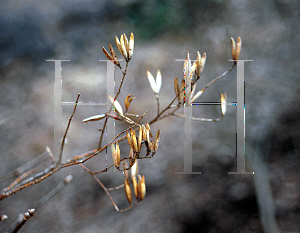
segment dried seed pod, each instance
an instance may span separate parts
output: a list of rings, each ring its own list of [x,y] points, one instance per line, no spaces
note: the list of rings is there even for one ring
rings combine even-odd
[[[221,108],[222,116],[225,116],[226,112],[226,109],[227,97],[226,93],[222,94],[224,93],[221,93]]]
[[[177,97],[178,102],[180,102],[179,99],[179,94],[178,96],[179,92],[180,89],[179,88],[178,78],[176,77],[174,81],[174,88],[175,94]]]
[[[139,175],[138,188],[139,193],[140,201],[144,199],[146,192],[145,178],[143,174],[142,178],[141,175]]]
[[[122,52],[123,57],[127,60],[128,58],[126,47],[125,45],[124,34],[122,34],[120,38],[120,40]]]
[[[109,44],[110,53],[111,53],[113,60],[114,64],[118,66],[120,65],[120,62],[119,62],[117,57],[115,53],[111,44]]]
[[[130,60],[133,54],[134,48],[134,36],[132,32],[131,33],[129,44],[129,58]]]
[[[124,187],[126,196],[129,203],[130,205],[132,202],[132,194],[128,179],[125,179],[124,183]]]
[[[133,177],[136,177],[138,172],[138,161],[137,159],[133,165],[130,170],[131,172],[131,179],[133,179]]]
[[[135,132],[131,127],[130,129],[131,135],[131,139],[134,149],[135,154],[137,152],[139,152],[138,149],[137,141]]]
[[[128,167],[126,160],[123,160],[124,172],[125,179],[129,179],[129,170],[125,168],[129,168]]]
[[[124,56],[123,53],[121,44],[117,36],[115,37],[115,41],[120,53],[123,55],[121,56]]]
[[[113,61],[114,59],[113,58],[107,51],[103,46],[102,48],[103,52],[108,59]]]
[[[148,142],[151,141],[153,141],[153,138],[152,133],[150,127],[151,126],[147,123],[146,125],[147,133],[148,134],[147,137],[149,139]]]
[[[156,152],[159,144],[160,134],[160,130],[158,130],[155,137],[154,147],[153,151]]]
[[[201,59],[199,63],[199,70],[198,72],[197,70],[197,75],[198,77],[198,73],[199,71],[199,78],[205,66],[206,60],[206,53],[204,52]]]
[[[123,113],[122,107],[121,106],[119,102],[117,101],[119,100],[114,100],[114,97],[108,95],[108,97],[110,101],[115,108],[118,113],[122,116],[124,116]]]
[[[157,71],[156,80],[154,78],[152,74],[147,70],[146,72],[147,74],[148,80],[150,84],[151,88],[155,94],[158,94],[161,88],[162,82],[162,78],[160,70]]]
[[[242,41],[240,37],[238,37],[237,40],[236,48],[235,52],[236,60],[238,60],[240,54],[242,43]]]
[[[179,99],[180,103],[183,103],[184,99],[184,91],[183,91],[185,87],[185,80],[183,79],[180,86],[180,92]]]
[[[129,131],[127,131],[127,139],[129,144],[132,151],[134,150],[134,147],[131,136],[130,135]]]
[[[113,161],[115,166],[118,168],[119,168],[120,162],[120,151],[119,144],[117,141],[116,144],[111,144],[111,148]]]
[[[234,38],[231,37],[231,47],[232,59],[236,61],[233,62],[236,64],[240,54],[242,43],[242,41],[240,37],[238,37],[237,42],[237,44],[234,39]]]
[[[198,98],[202,95],[203,91],[203,90],[198,91],[200,92],[196,92],[198,93],[194,96],[193,97],[191,101],[192,103]]]
[[[91,121],[97,121],[105,118],[106,116],[106,114],[100,114],[102,115],[97,115],[87,118],[82,121],[85,123]]]
[[[147,141],[147,130],[145,126],[145,125],[142,124],[143,136],[143,138],[142,139],[146,141]]]
[[[135,97],[130,94],[126,96],[125,101],[125,105],[126,111],[125,111],[126,113],[132,101]]]
[[[138,186],[136,177],[133,177],[132,180],[134,192],[135,196],[137,200],[139,199]]]
[[[124,45],[126,49],[127,57],[128,59],[129,57],[129,46],[128,39],[125,33],[123,33],[124,37],[123,36],[124,40]]]
[[[143,131],[141,126],[139,126],[139,130],[138,141],[138,151],[140,152],[141,151],[143,136]]]

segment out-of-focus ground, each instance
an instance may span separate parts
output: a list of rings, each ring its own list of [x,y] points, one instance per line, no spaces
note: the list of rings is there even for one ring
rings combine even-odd
[[[119,100],[123,106],[125,96],[130,93],[136,97],[130,107],[130,112],[138,114],[148,111],[143,122],[152,119],[156,112],[156,102],[146,76],[147,69],[154,75],[159,68],[162,72],[163,82],[160,97],[161,107],[166,106],[174,97],[173,82],[175,77],[182,79],[182,63],[174,59],[184,59],[188,50],[193,60],[197,51],[207,53],[206,65],[196,90],[203,88],[208,82],[231,66],[230,38],[241,36],[243,43],[240,59],[254,61],[245,63],[246,144],[254,151],[258,147],[261,151],[260,156],[267,168],[274,200],[277,223],[282,232],[300,232],[299,137],[300,133],[299,115],[299,2],[295,0],[287,1],[280,0],[254,1],[231,0],[197,1],[137,0],[115,1],[41,1],[2,1],[0,12],[0,120],[9,118],[7,122],[0,126],[0,175],[13,170],[44,152],[46,146],[53,147],[54,125],[54,62],[46,62],[45,59],[66,59],[71,61],[62,63],[63,101],[74,102],[79,91],[83,102],[104,102],[106,97],[106,67],[101,46],[108,48],[109,42],[117,49],[113,37],[135,32],[135,50]],[[253,175],[228,175],[228,171],[235,171],[236,106],[228,106],[227,116],[218,123],[193,122],[193,170],[202,172],[202,175],[174,175],[183,169],[184,119],[172,117],[151,125],[152,131],[161,130],[160,146],[153,159],[140,161],[140,173],[146,176],[147,193],[144,201],[125,213],[117,213],[105,193],[93,178],[79,166],[64,169],[41,183],[28,188],[0,202],[1,214],[7,214],[9,219],[0,223],[0,232],[6,230],[19,213],[25,212],[59,183],[67,174],[72,173],[75,180],[39,209],[31,220],[27,222],[20,232],[228,232],[263,232],[254,183]],[[83,119],[90,116],[105,113],[105,107],[79,106],[72,122],[63,160],[97,147],[102,122],[81,123]],[[199,102],[218,102],[222,91],[227,93],[229,102],[236,102],[236,69],[205,91]],[[193,116],[212,118],[220,116],[219,106],[193,106]],[[99,176],[100,180],[108,187],[121,184],[123,180],[122,174]],[[89,168],[101,170],[105,168],[105,153],[86,164]],[[123,189],[111,194],[121,209],[128,206]],[[63,106],[64,129],[74,106]],[[128,147],[124,141],[121,145],[122,156],[127,156]],[[121,77],[120,71],[116,69],[116,89]],[[116,132],[126,126],[116,121]],[[1,190],[10,183],[2,182]]]

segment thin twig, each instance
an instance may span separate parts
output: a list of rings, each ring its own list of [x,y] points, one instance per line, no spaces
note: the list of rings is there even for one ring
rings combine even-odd
[[[58,161],[56,167],[57,165],[57,167],[61,165],[62,158],[63,152],[65,141],[65,139],[67,135],[71,122],[76,110],[78,102],[80,95],[80,93],[79,93],[76,100],[73,112],[69,119],[67,127],[65,131],[65,134],[64,134],[61,146],[61,148]]]

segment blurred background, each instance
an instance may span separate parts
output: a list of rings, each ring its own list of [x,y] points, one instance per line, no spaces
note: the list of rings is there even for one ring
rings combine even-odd
[[[112,44],[120,59],[114,38],[125,32],[128,37],[132,31],[135,36],[135,48],[122,91],[118,99],[124,108],[124,97],[131,93],[135,97],[128,112],[139,114],[149,111],[141,123],[151,120],[156,115],[156,101],[147,79],[146,69],[155,75],[159,68],[162,73],[162,88],[160,92],[160,107],[167,106],[174,97],[173,83],[175,77],[183,78],[182,69],[183,63],[174,59],[184,59],[188,50],[192,59],[196,58],[197,51],[207,54],[206,65],[197,87],[197,92],[209,82],[232,66],[231,57],[230,37],[241,37],[243,42],[240,59],[254,61],[245,63],[245,111],[246,153],[249,157],[246,167],[247,172],[255,170],[253,150],[263,166],[263,171],[257,173],[257,180],[269,180],[274,204],[275,219],[281,232],[300,232],[299,140],[300,132],[299,115],[299,1],[268,0],[264,1],[246,0],[179,1],[157,0],[116,0],[36,1],[11,1],[1,2],[0,17],[0,121],[4,120],[0,126],[0,175],[12,171],[43,153],[46,146],[53,148],[54,126],[54,62],[46,62],[47,59],[63,59],[71,61],[62,63],[62,101],[74,102],[79,92],[81,102],[106,102],[106,63],[98,61],[106,59],[102,51],[102,45],[108,50],[108,44]],[[184,119],[171,117],[151,125],[152,133],[161,130],[160,146],[154,158],[140,161],[140,173],[146,177],[147,193],[145,199],[131,210],[123,213],[116,212],[105,192],[90,175],[79,166],[64,169],[42,182],[0,201],[0,214],[7,214],[9,219],[0,223],[0,231],[4,232],[19,214],[25,212],[57,185],[70,172],[74,177],[73,181],[37,211],[34,217],[24,225],[20,232],[228,232],[263,232],[259,203],[257,184],[253,175],[227,175],[231,171],[235,171],[236,141],[236,106],[228,106],[226,118],[217,123],[193,122],[193,171],[201,171],[202,175],[174,175],[183,170]],[[63,160],[97,147],[103,122],[81,123],[84,118],[105,113],[106,106],[78,106],[68,134]],[[236,68],[205,91],[198,101],[203,102],[219,102],[221,92],[227,93],[229,103],[236,102]],[[219,118],[220,114],[219,105],[202,105],[193,107],[193,117]],[[99,179],[109,188],[123,183],[123,174],[117,173],[112,175],[100,174]],[[105,168],[105,152],[85,164],[92,170],[101,170]],[[128,205],[123,189],[111,193],[120,209],[125,209]],[[63,106],[63,128],[65,128],[74,106]],[[129,151],[127,142],[120,144],[122,156],[127,156]],[[126,123],[116,122],[116,134],[127,127]],[[121,79],[121,72],[115,69],[116,91]],[[11,181],[1,182],[1,189],[5,188]]]

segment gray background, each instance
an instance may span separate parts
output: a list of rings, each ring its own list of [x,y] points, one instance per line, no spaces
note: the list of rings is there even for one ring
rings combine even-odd
[[[196,89],[202,89],[208,82],[231,66],[230,37],[241,36],[243,43],[240,59],[253,60],[245,65],[246,139],[249,146],[246,150],[259,147],[263,153],[259,155],[266,165],[274,199],[277,222],[283,232],[300,232],[299,199],[299,112],[298,108],[299,82],[299,1],[270,0],[266,1],[217,0],[207,1],[128,0],[124,1],[52,1],[42,2],[31,0],[2,2],[0,12],[0,80],[0,120],[9,118],[8,122],[0,126],[0,175],[13,170],[44,152],[46,146],[53,146],[54,113],[54,62],[44,62],[48,59],[67,59],[72,61],[63,63],[63,101],[74,101],[79,91],[83,102],[105,102],[106,84],[106,65],[98,59],[106,59],[102,52],[102,46],[108,49],[109,42],[117,49],[113,37],[135,32],[135,50],[119,100],[124,107],[124,97],[129,93],[136,97],[130,107],[130,112],[138,114],[149,111],[143,122],[152,119],[156,112],[156,102],[146,76],[147,68],[154,76],[158,68],[162,71],[163,82],[160,97],[162,106],[166,106],[174,98],[173,82],[175,77],[182,79],[182,64],[174,59],[184,59],[188,50],[192,60],[198,51],[207,53],[206,67]],[[10,219],[0,223],[0,232],[4,231],[20,213],[24,212],[57,185],[67,174],[72,173],[75,179],[52,199],[39,209],[33,218],[25,224],[20,232],[262,232],[253,177],[249,175],[228,175],[228,171],[235,171],[236,107],[229,105],[227,116],[219,123],[193,122],[193,171],[202,171],[202,175],[174,175],[176,171],[183,171],[184,119],[168,118],[151,126],[153,132],[161,130],[160,146],[154,158],[140,162],[140,173],[146,176],[147,193],[145,200],[132,209],[124,213],[117,213],[102,189],[90,175],[77,166],[64,169],[46,180],[1,201],[1,214],[7,214]],[[63,160],[96,147],[102,122],[83,124],[82,120],[87,117],[106,112],[104,107],[79,106],[70,128]],[[228,76],[220,80],[203,94],[199,101],[218,102],[222,91],[227,93],[229,102],[236,102],[236,71],[232,71]],[[193,108],[194,116],[212,118],[220,116],[219,106],[197,106]],[[110,176],[104,174],[97,176],[108,188],[123,183],[123,174],[118,174]],[[105,154],[86,163],[93,170],[105,169]],[[111,194],[121,209],[128,206],[123,189]],[[74,106],[63,106],[64,129]],[[127,156],[129,148],[125,142],[121,146],[122,156]],[[125,128],[126,124],[117,122],[116,133]],[[116,69],[116,88],[121,78],[120,72]],[[7,180],[1,184],[1,189],[9,185]]]

